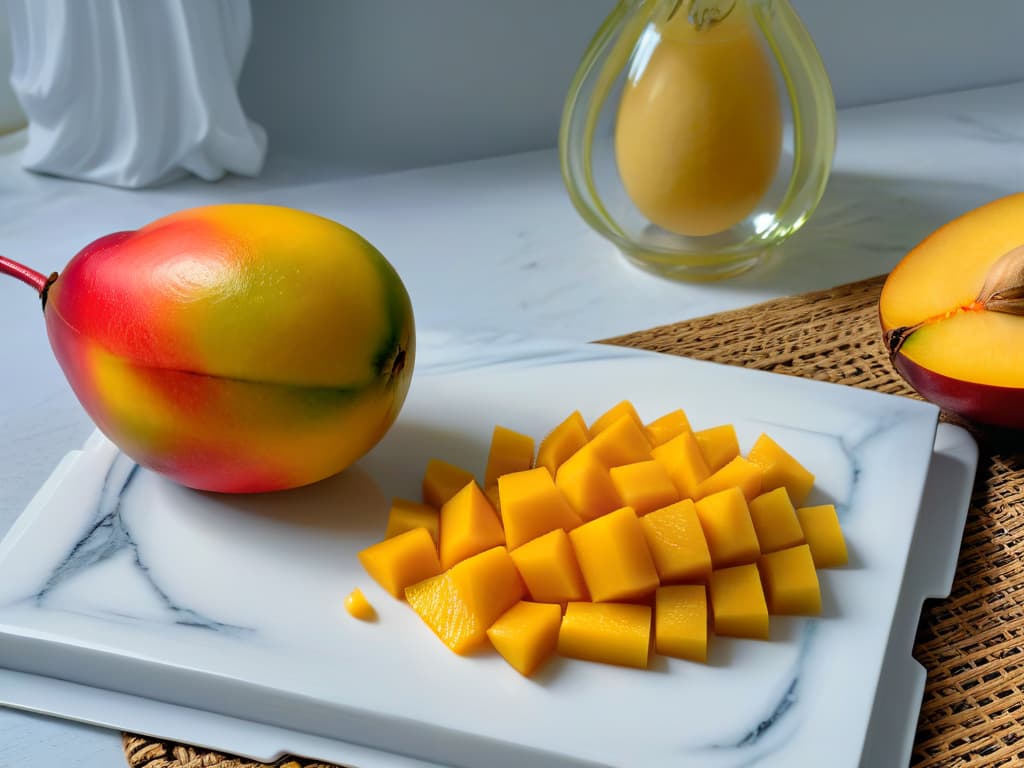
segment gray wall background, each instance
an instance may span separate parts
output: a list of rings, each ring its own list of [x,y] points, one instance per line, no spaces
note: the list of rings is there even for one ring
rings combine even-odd
[[[614,0],[253,0],[253,43],[241,81],[242,98],[250,115],[269,130],[272,154],[311,153],[367,171],[421,166],[554,146],[564,95],[584,49]],[[1008,0],[792,0],[826,61],[839,106],[851,106],[1024,79],[1024,1]]]

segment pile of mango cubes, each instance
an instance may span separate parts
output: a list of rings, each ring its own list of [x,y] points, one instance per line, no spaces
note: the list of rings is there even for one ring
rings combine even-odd
[[[817,570],[846,564],[846,546],[833,505],[803,506],[815,477],[770,437],[762,433],[746,456],[740,453],[735,427],[728,424],[694,432],[684,411],[677,409],[645,425],[630,401],[622,401],[587,426],[578,410],[554,428],[534,450],[534,438],[500,426],[494,429],[482,485],[472,473],[437,458],[429,462],[423,480],[422,501],[394,499],[384,539],[359,552],[364,568],[385,590],[407,603],[454,653],[469,654],[490,643],[518,672],[529,676],[553,655],[645,668],[652,648],[659,654],[696,661],[706,661],[709,629],[722,636],[768,639],[770,614],[815,615],[822,609]]]

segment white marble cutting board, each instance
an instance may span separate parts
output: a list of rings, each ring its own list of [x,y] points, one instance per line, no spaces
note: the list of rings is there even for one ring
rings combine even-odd
[[[399,421],[381,444],[355,468],[315,486],[287,493],[237,498],[191,492],[138,468],[102,439],[94,439],[36,499],[0,546],[0,667],[217,713],[355,745],[323,756],[367,767],[397,764],[386,753],[452,765],[781,766],[817,762],[858,765],[869,739],[869,724],[897,610],[932,450],[937,410],[928,404],[814,382],[604,346],[538,342],[509,337],[423,335],[412,391]],[[497,422],[539,436],[576,407],[590,419],[623,397],[632,399],[646,419],[683,406],[697,428],[733,421],[745,449],[766,430],[819,475],[816,499],[836,502],[851,547],[850,567],[822,573],[824,615],[814,620],[774,618],[770,642],[714,638],[708,666],[661,658],[646,672],[558,659],[536,679],[524,680],[493,653],[460,659],[442,647],[412,613],[369,582],[354,554],[382,534],[390,496],[416,496],[425,461],[436,455],[481,473],[491,429]],[[377,624],[355,622],[342,608],[343,597],[352,587],[361,586],[381,613]],[[915,624],[921,594],[908,598]]]

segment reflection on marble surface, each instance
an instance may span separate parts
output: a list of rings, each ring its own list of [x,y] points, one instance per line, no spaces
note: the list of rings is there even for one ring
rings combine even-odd
[[[929,405],[808,381],[612,347],[543,342],[481,332],[469,335],[422,334],[414,384],[399,421],[378,447],[348,472],[298,491],[236,498],[188,491],[130,463],[110,443],[94,438],[0,546],[0,666],[119,690],[454,765],[589,764],[656,764],[697,757],[708,766],[794,765],[833,743],[855,763],[863,739],[931,451],[937,411]],[[390,496],[417,496],[423,466],[436,455],[480,473],[495,422],[539,436],[577,407],[590,419],[626,396],[647,420],[682,405],[696,428],[732,421],[745,451],[763,430],[805,461],[817,475],[814,501],[836,502],[853,552],[852,568],[823,574],[824,610],[821,620],[775,617],[769,643],[714,637],[707,666],[659,657],[648,673],[556,658],[534,681],[518,677],[493,652],[458,658],[439,645],[411,612],[367,580],[354,554],[382,534]],[[369,625],[347,619],[340,604],[350,588],[360,585],[380,612],[380,622]],[[492,690],[489,707],[478,706],[481,690]],[[592,724],[621,712],[595,733]]]

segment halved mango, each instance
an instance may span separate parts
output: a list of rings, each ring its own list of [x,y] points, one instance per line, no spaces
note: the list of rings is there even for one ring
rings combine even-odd
[[[453,464],[437,459],[432,459],[428,463],[422,482],[422,495],[425,503],[438,509],[468,483],[476,480],[473,474]]]
[[[710,553],[693,501],[686,499],[652,512],[640,518],[640,523],[662,584],[668,584],[687,581],[705,581],[712,569]]]
[[[439,537],[439,511],[432,506],[400,498],[393,498],[384,537],[389,538],[413,529],[420,527],[426,528],[436,543]]]
[[[632,508],[625,507],[586,523],[568,533],[591,599],[596,602],[627,600],[653,593],[659,584],[658,574],[637,515]]]
[[[576,512],[584,521],[591,520],[623,506],[622,501],[610,475],[609,470],[588,445],[574,454],[559,467],[555,482],[558,488]]]
[[[713,567],[719,568],[755,562],[761,554],[757,537],[743,493],[739,488],[733,487],[707,496],[696,502],[695,509],[707,542]]]
[[[558,651],[561,655],[585,660],[641,668],[647,668],[650,643],[651,623],[651,610],[649,606],[632,604],[572,602],[568,604],[561,622],[558,640]]]
[[[659,654],[702,662],[706,661],[708,640],[708,611],[705,584],[664,586],[656,590],[654,615],[655,649]]]
[[[812,489],[815,476],[767,434],[761,434],[748,454],[748,459],[762,469],[761,491],[769,491],[779,487],[785,487],[794,506],[801,506]]]
[[[376,543],[360,551],[358,557],[368,574],[382,587],[395,597],[401,599],[407,586],[439,574],[442,570],[436,545],[429,532],[424,528],[417,528]]]
[[[442,569],[448,569],[463,559],[506,542],[499,517],[475,481],[469,483],[442,506],[440,513],[440,539],[439,552]]]
[[[804,535],[794,507],[784,485],[760,495],[749,502],[749,511],[757,536],[761,552],[766,553],[784,549],[804,543]]]
[[[769,614],[757,565],[752,563],[713,571],[708,586],[712,612],[714,632],[719,635],[760,639],[767,639],[769,635]]]
[[[578,409],[552,430],[541,442],[537,451],[536,466],[546,468],[554,478],[560,466],[588,442],[590,437],[585,421]]]
[[[496,485],[499,475],[531,469],[533,465],[534,449],[534,441],[532,437],[501,426],[496,426],[493,431],[485,472],[484,487],[490,487]]]
[[[556,650],[562,617],[561,606],[548,603],[520,601],[499,617],[487,630],[486,634],[497,651],[511,666],[524,676],[531,676]]]
[[[679,500],[679,493],[664,467],[654,459],[643,461],[611,468],[609,472],[611,481],[615,488],[623,506],[630,506],[641,516]]]
[[[582,520],[557,488],[549,472],[543,466],[534,469],[502,475],[498,480],[502,522],[508,547],[514,549],[537,537],[557,528],[569,530],[581,524]]]
[[[567,533],[559,528],[534,539],[509,552],[533,601],[551,603],[564,603],[588,599],[586,586],[572,546]]]

